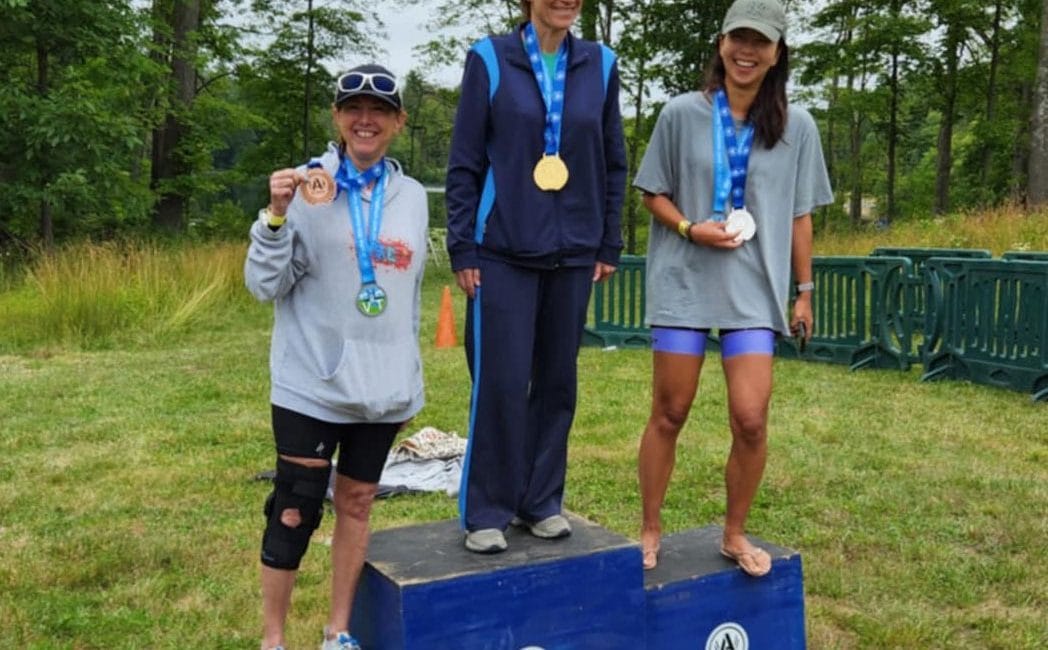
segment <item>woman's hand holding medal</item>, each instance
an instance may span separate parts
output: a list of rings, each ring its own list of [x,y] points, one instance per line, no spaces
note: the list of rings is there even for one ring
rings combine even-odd
[[[729,231],[725,222],[706,220],[693,225],[690,231],[691,238],[694,243],[716,248],[731,249],[737,248],[743,244],[744,240],[740,239],[737,232]]]
[[[333,178],[321,167],[310,167],[304,175],[294,168],[288,168],[276,171],[270,177],[270,201],[269,210],[271,214],[278,217],[285,216],[289,205],[300,185],[304,200],[311,205],[316,205],[330,203],[338,192]]]
[[[271,214],[278,217],[285,216],[290,203],[298,186],[305,181],[305,177],[294,168],[287,168],[273,172],[269,179],[270,199],[269,210]]]

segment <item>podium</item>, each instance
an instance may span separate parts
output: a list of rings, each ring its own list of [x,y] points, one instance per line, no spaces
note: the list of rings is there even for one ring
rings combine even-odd
[[[537,539],[524,529],[510,527],[506,532],[508,551],[490,556],[466,551],[458,521],[451,520],[373,533],[367,562],[358,589],[350,628],[367,650],[519,650],[524,647],[547,650],[643,648],[645,602],[640,549],[633,541],[565,512],[573,528],[572,536],[557,540]]]
[[[771,649],[780,650],[804,650],[805,646],[804,608],[801,558],[798,553],[751,537],[752,541],[772,556],[772,570],[766,575],[757,579],[742,572],[735,563],[718,553],[723,529],[719,526],[708,526],[662,537],[658,566],[645,574],[647,648],[654,650],[701,649],[716,650]]]
[[[525,529],[510,527],[506,532],[509,550],[492,556],[467,552],[457,519],[374,532],[355,600],[350,629],[366,650],[669,650],[680,648],[714,650],[805,649],[802,571],[798,553],[755,540],[773,556],[773,571],[763,578],[751,578],[718,553],[721,527],[709,526],[664,537],[658,568],[643,572],[639,544],[566,511],[574,534],[561,540],[538,540]]]

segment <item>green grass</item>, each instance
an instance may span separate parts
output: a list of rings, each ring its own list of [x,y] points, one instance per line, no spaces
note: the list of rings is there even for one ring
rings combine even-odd
[[[46,318],[45,300],[31,285],[19,281],[0,296],[0,326],[18,336],[0,357],[0,646],[16,648],[257,648],[260,626],[257,556],[266,486],[252,476],[274,464],[267,403],[268,306],[251,303],[238,275],[244,244],[143,253],[142,268],[156,258],[188,287],[177,290],[157,280],[153,287],[168,300],[130,298],[138,308],[118,328],[86,337],[74,326],[30,328]],[[844,367],[779,360],[771,414],[769,469],[749,522],[752,533],[803,553],[809,647],[815,649],[1042,648],[1048,638],[1048,544],[1048,408],[1023,394],[959,382],[920,383],[917,372],[847,371]],[[580,355],[580,405],[571,441],[566,507],[635,540],[639,522],[635,453],[650,401],[650,354],[644,351],[584,349]],[[729,442],[723,378],[715,355],[708,360],[699,396],[681,438],[678,464],[663,513],[666,533],[722,521],[724,500],[722,472]],[[428,403],[410,430],[427,425],[465,433],[469,387],[462,348],[436,349],[432,346],[442,287],[453,282],[447,270],[430,270],[424,291],[423,347]],[[327,611],[330,517],[326,517],[304,562],[288,630],[291,647],[313,646]],[[440,494],[381,500],[373,512],[375,528],[456,517],[456,501]],[[222,279],[176,326],[163,326],[217,277]],[[131,264],[120,278],[146,277],[145,271]],[[133,250],[103,260],[132,259]]]

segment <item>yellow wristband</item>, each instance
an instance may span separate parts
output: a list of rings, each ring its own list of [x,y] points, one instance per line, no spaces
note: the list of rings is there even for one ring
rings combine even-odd
[[[274,227],[279,227],[283,225],[286,221],[286,215],[281,216],[275,215],[268,208],[264,208],[266,220],[267,225]]]
[[[693,223],[686,219],[682,219],[677,226],[677,230],[679,234],[682,238],[690,240],[690,229]]]

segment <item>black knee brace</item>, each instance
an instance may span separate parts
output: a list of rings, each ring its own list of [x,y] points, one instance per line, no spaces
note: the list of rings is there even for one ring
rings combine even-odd
[[[262,542],[261,563],[272,568],[287,570],[296,570],[307,549],[311,535],[320,524],[323,514],[323,507],[330,476],[330,466],[318,467],[308,467],[278,458],[274,489],[265,502],[264,511],[267,523]],[[281,520],[283,512],[289,509],[297,510],[300,516],[300,524],[295,527],[286,526]]]

